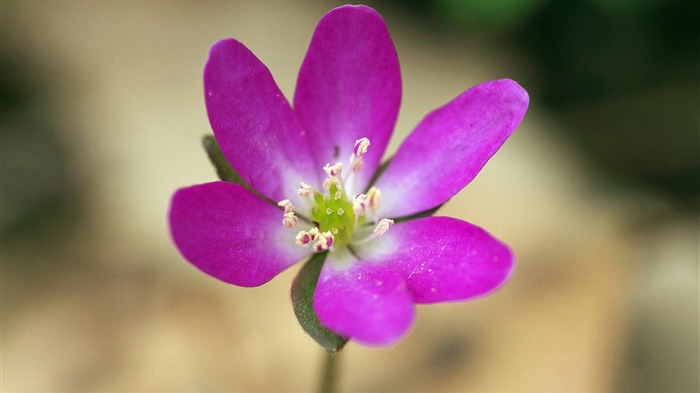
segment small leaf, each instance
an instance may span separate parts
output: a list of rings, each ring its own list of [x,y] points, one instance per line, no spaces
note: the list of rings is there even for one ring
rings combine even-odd
[[[303,329],[318,343],[325,349],[330,352],[338,352],[346,343],[348,339],[338,335],[325,327],[321,326],[313,307],[313,299],[317,283],[327,252],[314,254],[312,257],[303,267],[298,274],[293,283],[291,291],[291,297],[294,311]]]
[[[215,168],[220,179],[226,181],[238,184],[250,189],[250,187],[230,165],[229,163],[223,155],[214,136],[212,135],[205,135],[202,139],[202,143],[212,164]]]

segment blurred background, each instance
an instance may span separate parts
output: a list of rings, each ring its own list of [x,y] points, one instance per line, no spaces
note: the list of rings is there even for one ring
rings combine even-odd
[[[389,154],[425,115],[476,83],[506,77],[519,81],[531,94],[530,110],[519,129],[472,183],[437,214],[460,217],[487,229],[515,249],[519,265],[509,284],[493,295],[473,302],[419,307],[417,323],[408,337],[389,349],[371,349],[350,343],[341,354],[342,391],[521,392],[698,392],[699,368],[700,46],[700,3],[696,1],[632,0],[487,0],[401,1],[367,2],[385,16],[402,65],[404,93],[401,111]],[[269,67],[287,98],[292,96],[297,72],[318,19],[341,2],[315,1],[1,1],[0,19],[2,334],[2,391],[307,391],[315,389],[323,352],[298,326],[289,301],[289,288],[298,265],[255,290],[232,287],[203,275],[182,259],[170,241],[165,216],[174,189],[217,179],[199,140],[210,131],[203,102],[201,72],[210,44],[226,36],[241,40]]]

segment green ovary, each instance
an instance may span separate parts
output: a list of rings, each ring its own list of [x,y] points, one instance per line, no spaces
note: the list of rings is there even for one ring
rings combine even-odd
[[[334,237],[334,244],[337,246],[350,243],[355,225],[355,216],[352,203],[348,198],[344,191],[340,191],[335,183],[331,185],[329,195],[324,195],[314,189],[313,195],[315,204],[311,211],[312,219],[318,226],[319,231],[324,232],[330,231]]]

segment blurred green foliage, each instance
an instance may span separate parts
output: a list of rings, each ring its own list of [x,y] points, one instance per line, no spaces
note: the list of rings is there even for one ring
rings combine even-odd
[[[0,113],[0,158],[1,162],[0,191],[0,232],[5,240],[24,234],[35,237],[44,234],[47,240],[54,238],[55,230],[66,234],[66,223],[77,219],[78,210],[74,203],[75,195],[68,172],[68,152],[59,137],[60,126],[53,113],[46,94],[45,66],[39,66],[28,57],[15,52],[11,55],[4,53],[0,60]]]
[[[502,0],[490,1],[486,0],[476,1],[454,0],[444,0],[440,1],[430,2],[435,6],[435,11],[440,17],[445,19],[455,26],[466,26],[481,31],[492,33],[499,33],[506,30],[526,17],[535,13],[546,0]]]

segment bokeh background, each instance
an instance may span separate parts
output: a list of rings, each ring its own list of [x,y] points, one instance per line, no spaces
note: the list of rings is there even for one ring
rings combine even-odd
[[[510,283],[494,295],[474,302],[420,307],[416,325],[408,338],[388,349],[371,349],[350,343],[341,354],[342,391],[521,392],[698,392],[699,336],[700,30],[700,2],[653,0],[487,0],[397,1],[367,2],[385,16],[402,64],[404,92],[401,112],[389,153],[427,113],[478,82],[506,77],[518,80],[531,94],[530,110],[519,129],[476,179],[439,212],[476,223],[510,244],[518,255],[518,267]],[[293,267],[263,287],[251,289],[232,287],[207,277],[183,261],[170,241],[165,218],[170,196],[176,188],[216,179],[199,140],[210,131],[202,98],[201,71],[210,45],[220,38],[235,37],[247,45],[269,67],[287,97],[292,97],[296,74],[317,21],[339,1],[1,1],[0,17],[2,332],[2,391],[260,391],[300,392],[314,390],[323,352],[297,325],[289,300],[289,286],[299,266]]]

